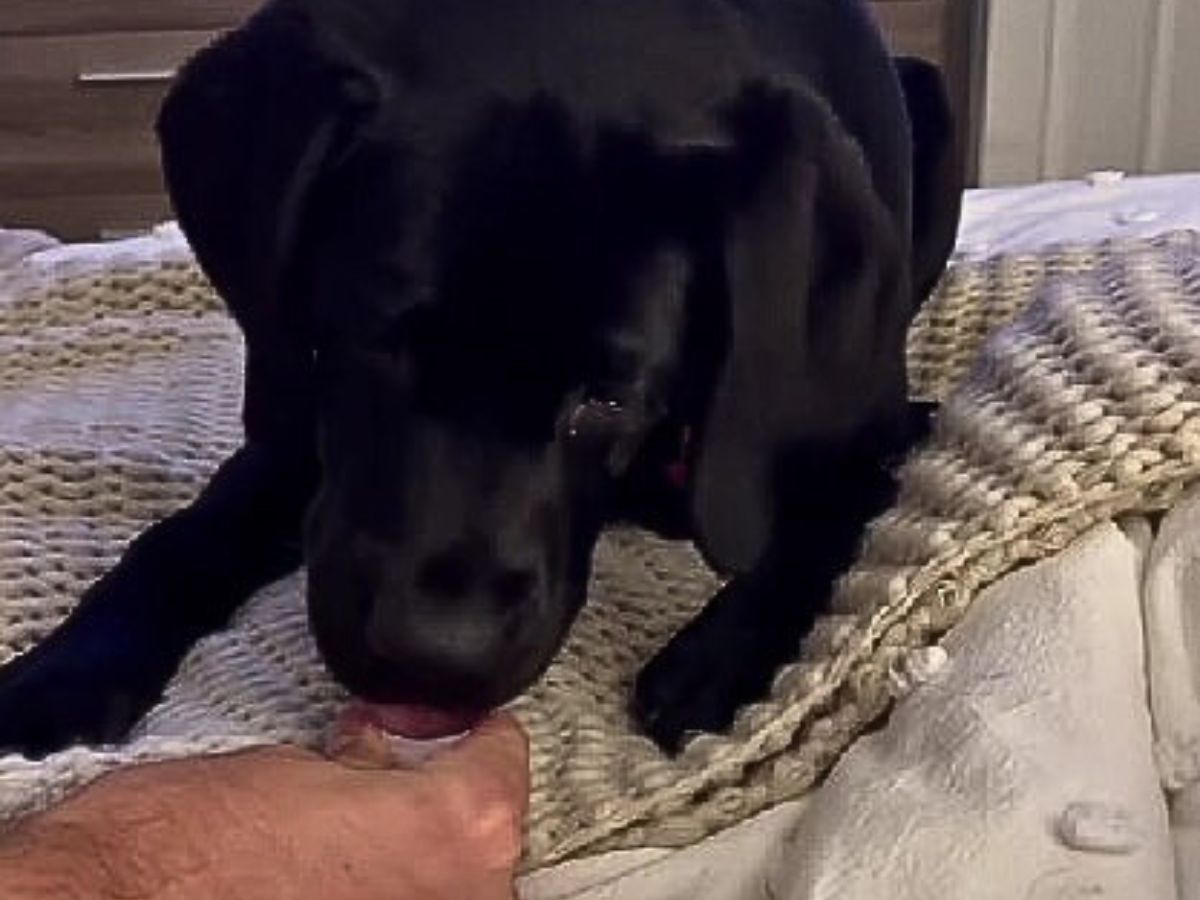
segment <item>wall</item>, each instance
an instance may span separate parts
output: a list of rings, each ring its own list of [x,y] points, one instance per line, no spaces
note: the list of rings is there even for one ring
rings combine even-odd
[[[1132,172],[1200,170],[1200,0],[992,0],[990,9],[987,92],[981,171],[984,184],[1003,184],[1076,176],[1098,168],[1118,168]]]

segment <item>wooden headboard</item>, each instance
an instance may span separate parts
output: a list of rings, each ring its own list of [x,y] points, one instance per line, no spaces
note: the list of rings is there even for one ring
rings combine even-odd
[[[170,215],[162,187],[152,122],[170,74],[190,53],[259,5],[257,0],[0,0],[0,147],[0,225],[43,227],[65,238],[87,238],[139,230]],[[980,115],[983,0],[871,0],[896,52],[924,57],[944,67],[960,119],[968,178],[975,177]]]
[[[925,58],[942,68],[957,118],[968,186],[976,184],[978,179],[984,80],[986,0],[872,0],[872,4],[895,53]]]

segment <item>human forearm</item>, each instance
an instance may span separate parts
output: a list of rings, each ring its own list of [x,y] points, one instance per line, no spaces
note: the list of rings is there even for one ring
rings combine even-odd
[[[528,791],[527,749],[517,724],[501,717],[479,726],[471,737],[418,770],[392,770],[343,746],[337,757],[353,757],[354,767],[294,748],[276,747],[236,754],[135,767],[106,776],[45,813],[0,836],[0,899],[5,900],[296,900],[456,900],[513,900],[512,875],[521,849],[521,823]]]
[[[129,772],[105,778],[52,809],[0,835],[0,895],[7,900],[110,900],[144,900],[186,900],[211,883],[216,861],[214,842],[200,837],[212,819],[193,803],[192,817],[177,801],[183,799],[179,786],[168,780],[143,782],[142,773]]]
[[[119,896],[120,884],[104,884],[110,867],[101,861],[101,852],[91,831],[52,815],[43,815],[23,824],[14,830],[0,835],[0,895],[9,900],[76,900],[104,898]]]

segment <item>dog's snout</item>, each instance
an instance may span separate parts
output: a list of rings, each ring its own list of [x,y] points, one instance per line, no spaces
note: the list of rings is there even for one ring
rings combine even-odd
[[[463,542],[446,550],[430,554],[418,565],[414,581],[415,592],[432,602],[453,603],[477,594],[479,599],[501,608],[510,608],[524,605],[534,601],[545,584],[537,565],[495,559],[486,551]]]
[[[507,646],[515,636],[513,623],[479,617],[473,611],[440,609],[419,603],[405,603],[398,614],[372,616],[365,633],[366,643],[372,656],[411,682],[428,685],[439,693],[450,695],[474,695],[487,689],[504,667]],[[377,606],[385,606],[395,598],[377,598]]]
[[[541,655],[534,648],[541,643],[538,607],[543,604],[535,573],[525,569],[457,568],[444,556],[435,556],[421,567],[420,587],[403,594],[389,588],[386,579],[372,598],[362,634],[369,656],[378,662],[378,683],[364,686],[367,692],[390,693],[393,685],[423,703],[477,706],[504,702],[526,685],[529,661]]]
[[[307,540],[309,610],[319,650],[332,673],[349,690],[367,701],[455,708],[488,708],[508,702],[530,685],[553,657],[584,597],[591,538],[571,515],[560,456],[552,447],[537,452],[523,445],[515,450],[414,417],[404,435],[403,469],[356,481],[343,474],[353,467],[337,468],[338,476],[326,481],[310,513]],[[369,486],[383,480],[390,485],[385,492]],[[366,508],[364,498],[383,498]]]
[[[459,554],[449,553],[441,553],[432,556],[424,561],[418,568],[415,583],[417,590],[433,597],[438,597],[448,600],[457,600],[466,595],[470,589],[473,581],[473,575],[468,569],[469,561]]]
[[[539,580],[536,570],[531,568],[512,568],[497,573],[489,583],[489,591],[501,607],[512,607],[526,604],[537,593]]]
[[[501,559],[482,542],[463,541],[420,557],[412,577],[401,574],[378,580],[366,627],[366,639],[373,654],[398,668],[422,673],[423,679],[445,683],[492,684],[514,665],[514,652],[546,606],[546,583],[536,565]]]
[[[487,708],[509,700],[530,683],[555,647],[561,618],[554,613],[547,566],[514,553],[501,557],[489,544],[458,541],[434,550],[364,554],[325,553],[310,564],[309,591],[310,611],[321,652],[333,672],[354,694],[376,702],[409,703],[452,708]]]

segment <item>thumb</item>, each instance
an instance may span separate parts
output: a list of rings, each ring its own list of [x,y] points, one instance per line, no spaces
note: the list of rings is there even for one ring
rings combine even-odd
[[[489,861],[500,867],[511,867],[520,855],[524,817],[527,811],[530,784],[528,738],[511,714],[499,713],[483,721],[462,741],[433,758],[418,773],[438,795],[460,831],[472,840]]]
[[[528,790],[529,745],[527,737],[516,719],[509,713],[496,713],[483,720],[464,738],[433,758],[425,768],[434,778],[446,774],[469,772],[481,774],[519,776],[512,779],[512,786],[523,796]]]

